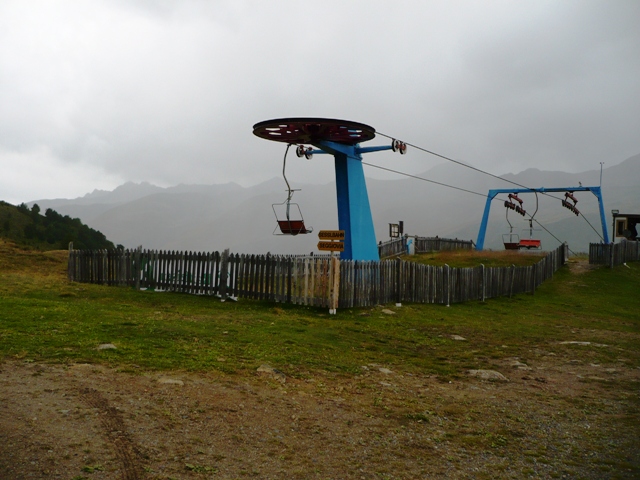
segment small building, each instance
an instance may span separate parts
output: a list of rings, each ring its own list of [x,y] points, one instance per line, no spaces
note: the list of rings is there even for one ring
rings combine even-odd
[[[630,214],[620,213],[616,210],[612,211],[613,221],[613,242],[617,238],[622,238],[633,241],[640,240],[638,233],[638,230],[640,222],[640,214]]]

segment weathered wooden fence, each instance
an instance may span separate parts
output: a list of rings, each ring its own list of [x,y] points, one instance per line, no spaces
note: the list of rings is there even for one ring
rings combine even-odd
[[[96,250],[90,251],[70,250],[69,255],[69,279],[73,281],[120,286],[129,286],[141,289],[178,292],[202,295],[215,295],[235,298],[239,297],[316,306],[328,306],[330,295],[330,272],[331,256],[316,256],[304,257],[265,255],[244,255],[215,252],[210,253],[139,250]]]
[[[472,250],[474,246],[474,241],[469,241],[454,239],[449,239],[434,237],[415,237],[415,253],[422,253],[434,251],[453,250]]]
[[[474,242],[455,239],[449,239],[434,237],[417,237],[405,236],[382,243],[378,244],[379,255],[381,259],[387,258],[407,253],[407,242],[410,237],[414,242],[414,249],[415,253],[422,253],[445,250],[470,250],[474,248]]]
[[[105,250],[89,251],[69,250],[69,280],[110,285],[127,285],[135,288],[235,298],[239,297],[329,308],[344,308],[376,305],[394,302],[431,303],[448,304],[532,292],[544,281],[549,278],[566,262],[567,250],[564,245],[549,253],[534,265],[525,267],[494,267],[452,268],[448,266],[432,266],[403,261],[399,259],[374,262],[340,260],[326,256],[299,257],[270,255],[242,255],[216,252],[210,253],[153,251],[149,250]]]
[[[618,265],[631,261],[636,261],[640,260],[640,241],[623,241],[613,244],[596,243],[589,246],[589,264],[607,264],[612,267]]]
[[[391,257],[407,253],[406,250],[406,237],[400,237],[395,239],[390,240],[384,243],[380,242],[378,246],[379,256],[382,259]]]
[[[528,292],[533,293],[538,286],[553,275],[566,261],[569,255],[565,244],[549,253],[534,265],[523,267],[490,267],[454,268],[447,266],[436,266],[407,262],[398,259],[376,262],[340,261],[340,276],[339,307],[344,308],[348,307],[367,306],[395,302],[451,304],[473,300],[480,300]]]

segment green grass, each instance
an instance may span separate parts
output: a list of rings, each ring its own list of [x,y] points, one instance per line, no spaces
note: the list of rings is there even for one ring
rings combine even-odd
[[[580,345],[557,345],[560,340],[579,340],[613,345],[617,348],[595,349],[591,361],[608,362],[623,348],[634,365],[640,366],[637,339],[640,324],[639,309],[640,266],[636,263],[614,269],[602,268],[576,276],[564,268],[532,294],[453,305],[404,305],[393,315],[384,314],[381,308],[344,309],[333,315],[322,309],[253,301],[224,302],[212,297],[138,291],[129,288],[70,283],[65,279],[66,259],[64,252],[23,252],[3,243],[0,250],[0,358],[15,358],[27,361],[105,363],[125,369],[181,369],[197,371],[218,370],[226,373],[252,371],[264,362],[287,371],[288,375],[303,376],[318,370],[353,374],[369,363],[440,375],[444,378],[455,377],[470,368],[482,368],[503,357],[526,356],[533,346],[548,346],[565,351],[582,350]],[[468,338],[464,348],[450,337],[453,333]],[[117,350],[96,350],[103,342],[116,344]]]
[[[446,264],[450,266],[459,268],[474,267],[482,264],[486,267],[498,267],[515,265],[518,266],[528,266],[538,262],[548,252],[532,251],[495,251],[456,250],[452,251],[430,252],[409,256],[405,255],[400,258],[406,260],[429,265],[443,266]]]

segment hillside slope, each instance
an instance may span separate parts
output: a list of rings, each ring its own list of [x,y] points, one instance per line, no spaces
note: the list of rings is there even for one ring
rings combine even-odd
[[[40,215],[40,207],[35,203],[30,210],[25,204],[15,206],[0,200],[0,237],[20,245],[42,250],[66,249],[71,241],[77,249],[114,249],[114,244],[106,238],[104,234],[85,225],[77,218],[61,215],[51,208],[46,209],[45,215]]]

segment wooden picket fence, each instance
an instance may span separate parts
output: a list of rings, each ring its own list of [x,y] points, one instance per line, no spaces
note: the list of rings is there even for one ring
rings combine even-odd
[[[640,241],[629,241],[625,240],[615,244],[593,243],[589,245],[589,264],[606,264],[611,267],[632,261],[640,261]]]
[[[564,245],[549,253],[534,265],[525,267],[494,267],[452,268],[448,266],[429,266],[401,260],[365,261],[340,260],[330,256],[314,256],[244,255],[216,252],[208,253],[143,250],[69,250],[68,280],[150,290],[179,292],[200,295],[216,295],[222,298],[244,298],[322,307],[331,309],[369,306],[397,302],[450,304],[529,292],[533,293],[540,284],[550,277],[566,262],[568,249]]]
[[[139,289],[177,292],[201,295],[215,295],[225,298],[247,298],[315,306],[328,306],[331,283],[330,272],[331,256],[304,257],[265,255],[244,255],[215,252],[210,253],[142,250],[69,250],[68,276],[71,281],[119,286],[130,286]]]
[[[448,239],[436,237],[415,237],[415,253],[423,253],[435,251],[454,250],[469,250],[473,249],[475,245],[473,241],[468,241],[456,239]]]
[[[399,260],[384,260],[380,262],[340,261],[340,276],[339,307],[343,308],[375,305],[395,302],[448,304],[512,295],[520,293],[534,293],[536,288],[555,273],[568,259],[568,250],[565,244],[549,253],[534,265],[522,267],[488,267],[454,268],[447,266],[434,266]]]
[[[473,249],[475,245],[473,241],[469,241],[454,239],[449,239],[434,237],[405,236],[382,243],[378,244],[379,256],[381,259],[388,258],[407,253],[407,243],[410,238],[415,242],[414,247],[415,253],[423,253],[446,250],[469,250]]]
[[[380,242],[378,246],[378,250],[380,259],[390,258],[391,257],[407,253],[406,250],[406,237],[400,237],[398,238],[392,239],[384,243]]]

